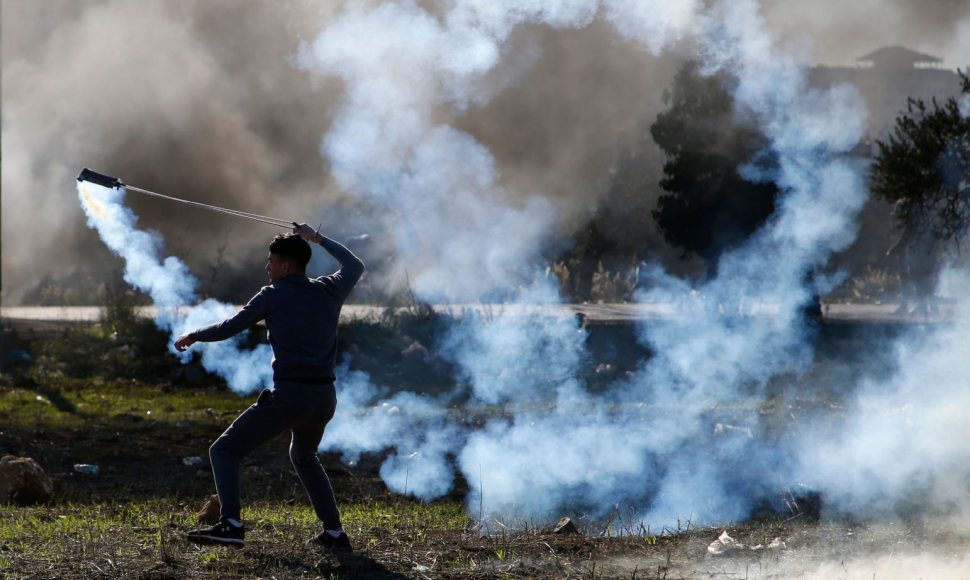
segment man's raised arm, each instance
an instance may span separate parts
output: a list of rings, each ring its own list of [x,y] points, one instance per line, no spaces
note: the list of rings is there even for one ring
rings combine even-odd
[[[346,286],[347,294],[352,289],[363,273],[365,268],[364,262],[342,244],[317,232],[310,226],[304,223],[294,228],[293,232],[301,235],[304,239],[319,244],[341,264],[341,270],[336,274]]]

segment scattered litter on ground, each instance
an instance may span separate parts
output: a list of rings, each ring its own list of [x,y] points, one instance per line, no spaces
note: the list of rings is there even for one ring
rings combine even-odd
[[[707,550],[709,555],[718,556],[725,556],[746,550],[752,551],[771,550],[783,550],[787,549],[787,544],[779,537],[774,538],[767,546],[760,544],[754,546],[748,547],[731,537],[725,530],[718,538],[708,546]]]
[[[73,467],[74,471],[77,473],[92,475],[98,475],[100,471],[99,466],[90,464],[75,464]]]

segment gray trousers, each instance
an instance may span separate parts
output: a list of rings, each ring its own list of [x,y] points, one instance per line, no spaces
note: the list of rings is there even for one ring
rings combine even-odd
[[[326,425],[334,415],[336,404],[336,392],[333,384],[315,385],[281,382],[276,384],[273,390],[267,389],[260,394],[256,403],[243,412],[210,447],[209,454],[223,518],[240,519],[241,507],[240,461],[258,446],[288,429],[291,433],[290,459],[319,519],[323,522],[325,529],[341,529],[342,525],[330,481],[319,460],[317,452]]]

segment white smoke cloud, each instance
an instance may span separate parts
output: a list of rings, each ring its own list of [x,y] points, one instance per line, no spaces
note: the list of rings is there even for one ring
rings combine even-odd
[[[407,2],[382,4],[374,9],[352,4],[311,44],[302,49],[297,62],[306,69],[342,78],[348,90],[321,148],[340,184],[388,216],[384,223],[419,295],[433,301],[451,301],[485,296],[489,292],[513,286],[527,278],[556,210],[544,198],[532,197],[515,207],[497,184],[493,155],[470,135],[434,121],[434,108],[443,102],[461,108],[484,98],[475,91],[483,74],[495,66],[500,41],[509,33],[505,10],[488,3],[459,5],[445,17],[449,28],[420,7]]]
[[[502,310],[487,320],[473,312],[466,313],[462,323],[451,328],[442,340],[441,355],[457,363],[475,398],[488,405],[529,402],[539,398],[558,399],[573,397],[580,390],[575,378],[579,365],[583,362],[585,333],[580,331],[574,319],[551,318],[542,315],[541,308],[557,292],[546,284],[515,297],[519,302],[535,307],[531,314],[529,308]]]
[[[537,251],[552,225],[551,211],[525,213],[499,189],[492,156],[471,136],[435,121],[441,106],[458,112],[492,98],[480,82],[501,56],[501,46],[517,26],[583,27],[602,12],[620,33],[659,53],[668,41],[695,35],[707,70],[725,69],[737,79],[736,103],[765,127],[781,167],[774,177],[784,192],[779,213],[751,244],[725,257],[719,278],[703,288],[710,301],[763,300],[778,306],[776,323],[716,316],[713,309],[701,309],[674,328],[658,325],[644,329],[644,341],[657,353],[637,379],[624,384],[614,396],[627,404],[646,399],[677,409],[667,417],[639,414],[637,427],[613,417],[575,410],[585,391],[573,379],[582,363],[582,334],[567,322],[504,317],[488,321],[467,320],[451,332],[442,353],[460,368],[476,401],[512,406],[514,418],[493,421],[470,436],[460,454],[460,467],[473,489],[469,497],[482,497],[479,513],[542,516],[580,496],[594,503],[610,496],[641,502],[646,495],[631,482],[642,476],[653,478],[655,516],[661,524],[705,504],[704,517],[737,517],[747,504],[720,482],[731,463],[713,453],[685,453],[685,447],[709,427],[700,417],[714,406],[737,398],[740,387],[804,367],[812,358],[797,310],[810,297],[803,280],[808,270],[853,240],[852,220],[866,198],[859,173],[839,158],[861,137],[865,119],[857,95],[841,87],[824,94],[808,90],[803,67],[780,51],[753,2],[718,3],[703,15],[696,3],[637,5],[626,3],[564,2],[550,5],[457,2],[435,17],[414,3],[398,2],[367,9],[357,4],[341,12],[316,40],[300,52],[301,67],[343,80],[347,95],[321,148],[343,187],[356,193],[364,203],[385,206],[390,214],[407,212],[405,228],[398,219],[387,223],[412,273],[418,295],[431,301],[482,298],[496,286],[509,288],[528,280]],[[521,409],[532,401],[554,401],[543,416],[534,416]],[[667,274],[655,275],[655,288],[677,286]],[[647,474],[642,467],[651,461],[672,466]],[[515,299],[534,304],[536,296],[522,291]],[[682,457],[690,458],[690,466],[675,467]],[[612,453],[603,455],[604,441],[610,441]],[[647,291],[643,300],[662,298]],[[624,437],[645,430],[642,437]]]
[[[615,0],[603,4],[606,19],[624,37],[641,42],[655,55],[659,55],[673,44],[695,34],[698,28],[704,25],[706,17],[703,13],[703,3],[698,0],[687,0],[680,2],[666,2],[662,0],[651,0],[644,2],[637,2],[633,0]]]
[[[321,450],[339,451],[347,462],[356,462],[363,453],[378,453],[390,448],[395,448],[381,466],[380,475],[391,490],[429,500],[444,495],[453,487],[454,473],[446,456],[460,445],[460,434],[457,428],[448,422],[449,415],[441,403],[409,392],[401,392],[384,399],[389,389],[375,387],[366,373],[350,370],[348,360],[337,370],[340,386],[340,396],[336,413],[321,444]]]
[[[970,360],[970,350],[964,337],[970,321],[970,303],[961,299],[945,326],[912,330],[895,343],[894,358],[899,370],[889,379],[870,379],[861,384],[842,420],[835,428],[818,434],[810,430],[798,439],[803,444],[798,451],[806,470],[801,476],[810,484],[826,490],[827,497],[837,508],[851,512],[884,515],[900,507],[916,506],[930,513],[952,519],[958,524],[965,519],[970,503],[963,481],[970,475],[970,452],[956,434],[964,432],[966,423],[960,413],[970,402],[970,387],[965,379],[966,360]],[[949,284],[958,290],[970,287],[968,272],[950,272]]]
[[[644,446],[650,435],[647,423],[632,424],[617,421],[588,403],[541,413],[518,412],[513,421],[491,421],[484,429],[471,434],[459,457],[459,466],[473,490],[468,497],[468,512],[505,520],[513,526],[529,520],[543,521],[572,503],[570,510],[588,510],[600,514],[618,504],[626,505],[638,499],[650,488],[653,474]],[[630,489],[641,491],[630,497]]]
[[[775,216],[746,245],[723,256],[716,277],[698,289],[707,302],[669,323],[644,325],[641,338],[656,354],[638,378],[641,387],[671,404],[681,402],[681,408],[669,425],[676,437],[660,455],[665,463],[683,461],[682,449],[693,441],[701,441],[712,426],[702,416],[716,408],[731,402],[760,400],[765,382],[783,373],[804,373],[813,357],[808,331],[799,309],[811,299],[811,291],[805,283],[807,273],[854,239],[853,220],[867,197],[860,171],[845,160],[845,155],[864,133],[864,109],[857,94],[842,87],[823,93],[807,88],[805,68],[779,52],[775,39],[766,29],[754,3],[738,2],[716,4],[715,21],[703,43],[706,68],[726,71],[737,79],[736,107],[757,119],[778,158],[779,172],[771,176],[782,192]],[[699,505],[712,505],[714,517],[731,517],[729,505],[742,505],[741,511],[750,508],[749,501],[768,490],[759,486],[772,484],[769,474],[788,471],[788,460],[766,440],[754,446],[745,445],[711,454],[688,453],[690,469],[670,469],[663,477],[648,523],[665,522],[675,514],[688,514]],[[654,287],[641,293],[639,300],[669,302],[678,298],[670,290],[684,294],[683,286],[662,272],[653,272]],[[734,310],[756,303],[772,304],[777,310],[771,321],[722,311],[722,306]],[[729,477],[730,472],[745,472],[750,465],[772,466],[749,482]],[[749,415],[743,423],[757,425],[757,417]]]
[[[447,330],[441,354],[458,368],[460,385],[442,400],[376,387],[364,373],[340,369],[340,407],[324,438],[324,449],[342,451],[348,459],[390,449],[380,474],[393,490],[429,500],[450,491],[456,469],[469,484],[468,511],[489,518],[543,520],[571,508],[596,516],[626,504],[653,530],[683,519],[701,523],[744,518],[756,500],[819,467],[809,481],[837,505],[857,508],[904,494],[915,477],[950,501],[966,501],[957,485],[966,457],[953,447],[905,449],[910,438],[939,438],[960,430],[951,406],[965,401],[952,371],[967,354],[949,347],[956,335],[934,335],[933,349],[900,355],[904,374],[866,389],[831,446],[792,448],[759,432],[757,410],[768,381],[785,373],[801,374],[812,361],[811,334],[799,310],[811,297],[805,275],[854,238],[854,218],[866,198],[862,170],[845,159],[864,131],[864,109],[854,90],[840,86],[824,92],[808,89],[804,66],[785,53],[752,0],[715,2],[706,11],[700,2],[453,2],[435,14],[410,1],[349,5],[324,24],[323,32],[294,58],[303,70],[342,81],[344,93],[319,148],[340,187],[381,220],[420,298],[431,302],[504,298],[518,306],[487,317],[466,316]],[[488,77],[504,59],[509,36],[522,27],[580,28],[600,18],[611,24],[619,38],[633,39],[653,54],[695,45],[706,71],[723,70],[736,81],[736,107],[765,131],[779,168],[769,176],[783,191],[775,217],[745,245],[723,256],[717,277],[691,293],[686,283],[653,266],[638,301],[699,303],[671,322],[643,325],[638,338],[654,355],[634,374],[594,397],[577,378],[587,361],[584,332],[573,318],[542,317],[540,307],[560,301],[555,289],[536,275],[544,247],[555,235],[561,209],[547,191],[506,191],[491,150],[449,121],[488,104],[505,85]],[[155,279],[189,278],[179,261],[159,260],[160,240],[144,232],[145,244],[129,244],[136,223],[127,217],[112,225],[94,222],[107,245],[127,258],[129,281],[169,305],[193,302],[194,284],[171,289]],[[256,352],[220,371],[241,392],[266,384],[269,372],[269,353]],[[446,403],[465,394],[470,407],[501,410],[481,427],[468,427],[448,416]],[[717,433],[711,417],[728,406],[745,430]],[[921,401],[919,418],[904,414],[926,380],[942,385]],[[737,308],[770,310],[771,317],[737,316]],[[235,361],[235,344],[208,360]],[[898,465],[883,479],[882,463],[896,459]],[[928,357],[938,371],[915,369]],[[880,396],[887,402],[876,415],[869,412]],[[891,430],[901,421],[910,426],[895,435]],[[818,442],[832,433],[803,438]]]

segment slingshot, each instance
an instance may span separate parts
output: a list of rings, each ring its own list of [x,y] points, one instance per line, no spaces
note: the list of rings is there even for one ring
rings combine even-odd
[[[161,194],[123,183],[121,179],[96,172],[88,168],[84,168],[77,177],[77,181],[84,181],[92,183],[108,188],[121,188],[159,198],[192,206],[219,212],[288,229],[300,225],[295,222],[212,205],[179,198]]]

